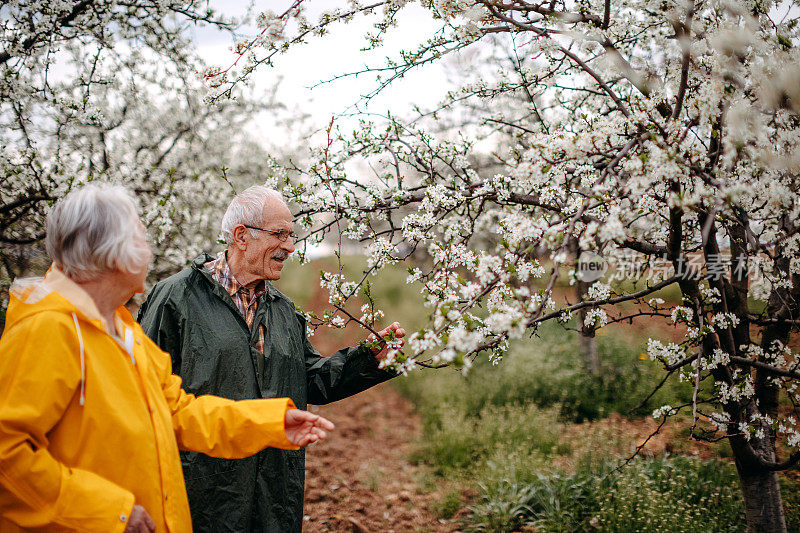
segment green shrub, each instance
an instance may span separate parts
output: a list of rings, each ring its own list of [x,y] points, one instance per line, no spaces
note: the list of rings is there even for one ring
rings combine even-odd
[[[576,333],[565,330],[556,324],[545,324],[539,331],[540,338],[518,341],[511,346],[509,352],[499,364],[493,365],[484,359],[478,359],[466,377],[450,370],[421,371],[398,383],[400,388],[417,406],[424,418],[428,405],[447,405],[470,416],[477,416],[486,406],[523,405],[531,403],[541,406],[559,406],[561,417],[566,421],[579,422],[601,418],[613,412],[628,413],[653,390],[663,376],[663,370],[655,363],[640,358],[644,348],[640,338],[633,339],[618,333],[597,337],[601,371],[596,377],[584,370],[578,350],[578,337]],[[645,405],[632,413],[639,416],[651,413],[654,408],[666,404],[675,405],[679,397],[691,397],[688,385],[670,381]]]
[[[513,531],[526,522],[534,512],[530,504],[534,497],[534,488],[530,485],[523,485],[513,481],[503,480],[492,487],[480,486],[482,493],[479,502],[468,508],[472,514],[465,524],[464,531],[470,532],[487,531]]]
[[[484,531],[514,531],[522,525],[531,525],[546,531],[579,531],[594,516],[599,507],[598,498],[602,495],[604,486],[610,483],[608,475],[612,470],[606,461],[590,469],[592,461],[583,462],[576,473],[567,474],[542,467],[531,475],[530,471],[499,463],[489,463],[487,468],[478,475],[476,481],[481,490],[479,500],[469,508],[471,514],[464,519],[465,530]],[[527,512],[521,515],[509,513],[507,509],[524,508]]]

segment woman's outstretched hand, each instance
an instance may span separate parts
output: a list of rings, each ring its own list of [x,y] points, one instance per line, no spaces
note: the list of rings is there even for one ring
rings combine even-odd
[[[127,525],[123,533],[154,533],[156,530],[155,524],[150,516],[142,506],[138,505],[134,505],[127,521]]]
[[[288,409],[285,414],[285,429],[286,437],[292,444],[303,447],[327,437],[326,431],[334,430],[334,424],[328,420],[318,415],[305,411],[297,409]]]

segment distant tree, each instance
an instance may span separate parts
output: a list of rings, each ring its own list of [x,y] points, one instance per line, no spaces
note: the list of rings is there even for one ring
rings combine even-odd
[[[479,352],[498,358],[510,340],[531,333],[545,320],[567,321],[574,314],[585,313],[581,326],[595,329],[636,316],[666,317],[687,327],[682,343],[648,342],[649,357],[662,363],[668,376],[678,375],[696,386],[684,405],[659,407],[653,415],[662,422],[683,409],[691,412],[691,436],[703,440],[729,439],[741,482],[750,531],[786,531],[777,473],[800,462],[798,410],[799,359],[787,344],[800,324],[800,182],[800,88],[799,13],[794,2],[627,0],[623,1],[423,0],[422,4],[442,25],[421,47],[409,49],[387,64],[368,69],[379,76],[377,91],[414,68],[464,49],[475,75],[426,120],[365,120],[353,135],[333,129],[298,183],[287,183],[285,189],[300,206],[300,219],[312,240],[332,231],[350,239],[369,241],[369,264],[372,272],[421,247],[429,252],[430,268],[412,270],[408,282],[419,284],[430,308],[432,322],[389,359],[403,371],[417,364],[467,366]],[[224,95],[252,70],[288,48],[362,12],[379,17],[367,46],[376,46],[402,16],[406,1],[349,2],[347,8],[324,13],[316,23],[306,21],[303,0],[296,0],[285,12],[260,16],[261,36],[238,45],[244,65],[205,72],[216,96]],[[604,278],[589,286],[582,301],[564,305],[553,297],[554,286],[570,258],[571,242],[578,252],[599,254],[620,272],[657,275],[622,284]],[[322,276],[340,316],[327,315],[319,320],[337,325],[353,319],[369,328],[377,310],[367,304],[361,317],[348,314],[343,303],[362,289],[368,292],[367,279],[347,281],[337,271]],[[450,133],[435,123],[458,111],[468,114],[473,125]],[[495,58],[495,39],[521,59],[515,71]],[[678,306],[665,303],[656,293],[677,285],[683,300]],[[371,176],[368,180],[347,171],[354,160],[368,160]],[[493,130],[515,135],[514,144],[493,142]],[[474,162],[492,157],[500,169],[490,173]],[[783,439],[789,456],[778,457],[776,440]],[[549,261],[540,262],[534,252],[542,247]]]

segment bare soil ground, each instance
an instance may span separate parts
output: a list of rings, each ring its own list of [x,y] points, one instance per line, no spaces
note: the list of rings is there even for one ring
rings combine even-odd
[[[390,384],[384,384],[355,396],[327,406],[312,407],[312,410],[332,420],[338,426],[328,439],[309,447],[307,454],[304,531],[311,532],[350,531],[355,532],[400,532],[419,531],[442,532],[454,531],[454,525],[447,521],[440,521],[425,507],[432,495],[417,493],[414,476],[418,468],[408,463],[411,441],[420,433],[420,423],[407,400],[399,395]]]

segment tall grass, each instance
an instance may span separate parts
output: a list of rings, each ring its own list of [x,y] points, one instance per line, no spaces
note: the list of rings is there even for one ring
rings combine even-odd
[[[412,458],[430,464],[439,473],[449,475],[476,469],[483,469],[486,462],[494,460],[506,461],[518,450],[525,450],[524,462],[534,467],[542,460],[552,455],[562,455],[570,451],[570,445],[562,437],[563,426],[558,422],[556,410],[543,410],[533,405],[521,407],[488,405],[476,416],[471,416],[461,411],[450,409],[446,404],[430,412],[425,418],[425,438]]]
[[[786,515],[787,531],[792,532],[800,532],[800,466],[795,465],[791,470],[784,472],[780,479],[781,492],[783,500],[784,510]]]
[[[716,461],[704,461],[683,457],[641,458],[618,472],[610,467],[610,463],[603,464],[599,469],[580,470],[573,473],[541,473],[534,481],[522,482],[513,478],[504,478],[489,484],[480,483],[481,491],[478,501],[470,507],[471,514],[464,521],[464,531],[515,531],[525,524],[546,532],[604,531],[609,533],[652,532],[737,532],[746,530],[741,498],[736,485],[736,473],[732,466]]]

